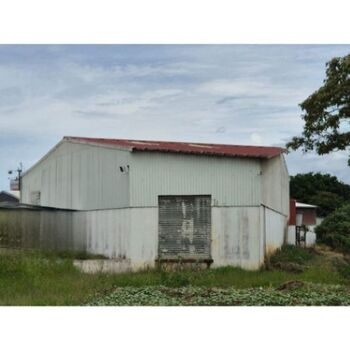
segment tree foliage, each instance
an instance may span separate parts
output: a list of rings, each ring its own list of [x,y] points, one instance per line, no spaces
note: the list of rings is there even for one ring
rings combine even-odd
[[[287,144],[287,148],[295,150],[301,148],[305,153],[313,149],[320,155],[327,154],[333,151],[346,150],[350,145],[350,54],[346,56],[334,58],[326,64],[326,77],[321,87],[300,104],[300,106],[303,112],[302,117],[305,123],[303,132],[301,136],[295,137]],[[350,157],[348,162],[350,167]]]
[[[348,204],[336,210],[324,219],[321,224],[316,227],[316,231],[317,237],[318,242],[325,243],[333,248],[341,250],[345,252],[350,253],[350,205]]]
[[[318,215],[324,217],[338,208],[347,203],[350,203],[350,186],[340,181],[336,177],[329,174],[325,174],[309,172],[304,174],[298,174],[295,176],[291,176],[290,181],[290,194],[291,198],[294,198],[301,202],[313,204],[318,206]]]

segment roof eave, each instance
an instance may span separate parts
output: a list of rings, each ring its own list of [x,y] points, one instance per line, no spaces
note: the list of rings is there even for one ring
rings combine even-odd
[[[137,147],[131,147],[130,150],[132,152],[141,152],[139,153],[145,152],[164,153],[185,154],[197,155],[216,156],[220,157],[239,158],[261,159],[271,159],[276,157],[282,154],[283,152],[271,155],[261,155],[239,154],[231,154],[225,153],[200,151],[170,150],[149,149]]]
[[[66,135],[63,139],[64,141],[77,144],[83,144],[100,147],[102,148],[115,149],[123,151],[127,151],[132,152],[134,147],[123,146],[110,144],[104,144],[87,140],[79,140],[74,138],[66,137]]]

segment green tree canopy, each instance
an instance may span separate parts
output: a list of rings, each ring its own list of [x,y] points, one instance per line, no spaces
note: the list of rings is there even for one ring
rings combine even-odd
[[[316,231],[317,237],[318,242],[324,243],[332,247],[332,248],[339,249],[345,252],[350,253],[350,205],[345,205],[342,207],[337,209],[332,213],[324,219],[320,225],[316,227]]]
[[[350,186],[340,181],[336,177],[329,174],[325,174],[309,172],[304,174],[298,174],[295,176],[291,176],[290,181],[290,194],[291,198],[294,198],[301,202],[313,204],[318,206],[318,215],[324,217],[346,203],[350,203]]]
[[[320,155],[327,154],[333,151],[344,150],[348,149],[350,145],[350,54],[344,57],[334,58],[326,64],[326,77],[321,87],[300,104],[303,113],[301,117],[305,120],[304,129],[301,136],[295,137],[287,144],[287,148],[295,150],[301,147],[304,152],[314,150]],[[350,157],[348,163],[350,167]]]

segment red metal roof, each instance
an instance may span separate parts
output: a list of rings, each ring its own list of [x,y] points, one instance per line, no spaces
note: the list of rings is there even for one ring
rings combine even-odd
[[[233,157],[264,158],[271,158],[279,155],[285,151],[283,148],[278,147],[256,146],[235,145],[221,144],[194,143],[182,142],[158,141],[139,140],[117,139],[91,138],[83,137],[75,137],[65,136],[63,140],[91,143],[96,144],[116,146],[128,149],[130,151],[136,151],[184,153],[207,155],[215,155]]]

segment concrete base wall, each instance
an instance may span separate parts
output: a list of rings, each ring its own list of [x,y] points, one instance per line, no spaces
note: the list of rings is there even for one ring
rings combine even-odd
[[[131,222],[130,229],[130,257],[132,264],[132,270],[152,268],[155,267],[155,262],[158,256],[158,208],[130,208],[130,215]]]
[[[44,249],[48,247],[59,250],[85,250],[91,253],[102,255],[114,261],[115,266],[120,265],[121,270],[129,270],[133,271],[155,267],[158,256],[158,208],[153,206],[148,208],[131,208],[104,210],[49,213],[49,214],[39,211],[34,214],[26,215],[17,211],[12,212],[13,227],[26,227],[28,231],[23,231],[21,241],[27,247]],[[263,264],[265,253],[282,246],[284,233],[284,216],[262,207],[212,207],[211,257],[213,260],[212,267],[227,266],[235,266],[247,269],[257,269]],[[96,262],[97,269],[105,270],[105,263]],[[40,233],[35,236],[34,231]],[[17,230],[12,230],[14,235]]]
[[[284,242],[287,225],[287,217],[281,214],[266,207],[263,207],[263,211],[265,216],[265,235],[266,239],[265,246],[265,253],[268,255],[272,254],[274,251],[282,246]]]
[[[121,273],[128,272],[132,271],[131,266],[130,260],[126,259],[121,260],[113,259],[105,259],[107,260],[99,259],[91,259],[87,260],[74,260],[73,265],[85,273],[101,273],[99,272],[106,273]]]
[[[260,267],[263,262],[264,258],[261,247],[263,244],[260,223],[260,211],[259,207],[212,207],[212,238],[211,253],[213,260],[213,267],[230,265],[250,269],[256,269]]]
[[[100,254],[112,259],[127,259],[130,263],[130,269],[135,270],[153,268],[158,257],[158,207],[138,208],[92,211],[81,213],[85,218],[87,229],[87,251],[96,254]],[[264,261],[264,254],[261,248],[263,244],[260,223],[260,207],[212,207],[212,219],[211,256],[213,260],[213,267],[232,265],[250,269],[258,269]]]
[[[129,256],[130,246],[129,231],[130,233],[130,213],[129,209],[118,209],[116,210],[106,210],[90,211],[79,213],[84,216],[86,235],[87,251],[96,254],[102,255],[112,259],[125,259]]]
[[[114,260],[115,265],[121,264],[123,271],[127,265],[130,270],[137,270],[151,268],[155,266],[155,261],[157,257],[158,241],[158,208],[125,208],[123,209],[103,210],[79,212],[75,214],[77,218],[75,222],[76,226],[75,228],[76,232],[85,231],[86,237],[86,248],[88,252],[101,255]],[[102,262],[96,262],[97,265]]]

